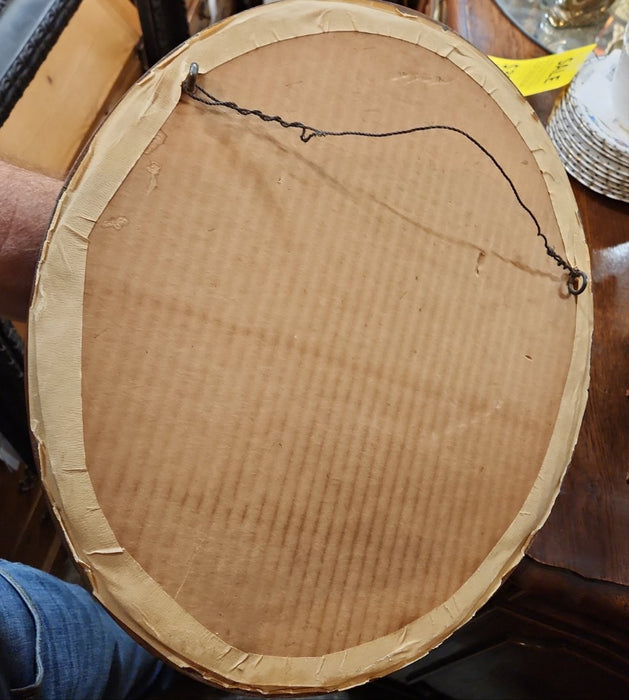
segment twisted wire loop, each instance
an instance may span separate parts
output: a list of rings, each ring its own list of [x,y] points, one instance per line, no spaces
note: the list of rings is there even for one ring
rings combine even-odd
[[[399,130],[383,132],[371,132],[351,130],[331,131],[316,128],[298,121],[288,121],[277,115],[269,115],[257,109],[244,108],[234,102],[219,99],[200,86],[196,81],[198,70],[197,64],[192,64],[189,74],[182,84],[182,91],[196,101],[209,106],[226,108],[236,112],[242,116],[254,116],[265,122],[277,123],[283,128],[300,130],[300,141],[307,143],[314,138],[351,136],[373,138],[384,138],[437,130],[453,132],[465,138],[481,151],[494,165],[508,184],[519,206],[528,214],[536,229],[536,235],[542,239],[546,253],[560,267],[568,272],[567,288],[570,295],[578,296],[587,288],[588,280],[587,274],[573,266],[557,253],[549,243],[536,217],[529,207],[523,202],[512,180],[494,156],[477,140],[462,129],[449,125],[439,124],[425,125]]]

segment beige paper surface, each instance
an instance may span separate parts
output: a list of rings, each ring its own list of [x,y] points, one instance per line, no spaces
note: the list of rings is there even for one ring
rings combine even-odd
[[[96,136],[62,199],[46,245],[31,313],[29,380],[33,431],[38,441],[44,479],[58,516],[99,597],[116,617],[160,654],[216,683],[270,692],[343,688],[394,670],[426,653],[473,614],[492,593],[546,517],[572,452],[586,399],[592,310],[589,290],[576,299],[565,294],[565,276],[547,256],[533,224],[498,168],[474,142],[456,131],[436,130],[388,138],[328,137],[301,143],[298,132],[181,97],[180,84],[192,60],[200,63],[200,84],[220,98],[327,130],[384,131],[433,124],[459,128],[491,153],[558,252],[587,272],[587,250],[567,178],[535,114],[494,66],[461,39],[424,19],[389,6],[296,0],[239,15],[171,55],[133,89]]]

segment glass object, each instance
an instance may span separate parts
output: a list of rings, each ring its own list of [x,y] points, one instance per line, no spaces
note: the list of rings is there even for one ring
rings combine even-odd
[[[558,2],[567,0],[494,0],[502,11],[518,28],[544,49],[553,53],[564,51],[597,42],[598,50],[605,54],[621,39],[629,10],[629,0],[618,0],[600,14],[592,24],[586,26],[566,25],[560,27],[551,25],[548,15]]]
[[[607,18],[608,11],[614,0],[557,0],[549,7],[548,16],[548,20],[551,25],[556,28],[589,26],[599,24]]]

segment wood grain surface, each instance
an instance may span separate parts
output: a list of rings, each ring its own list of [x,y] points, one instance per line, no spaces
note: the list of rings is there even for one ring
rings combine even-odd
[[[86,0],[81,4],[0,131],[0,157],[7,162],[60,179],[65,178],[80,150],[103,118],[141,74],[140,63],[136,50],[141,35],[137,11],[130,2],[123,0]]]
[[[561,491],[548,521],[533,541],[527,554],[541,563],[571,570],[585,577],[629,585],[629,422],[629,209],[629,205],[598,195],[571,179],[591,253],[594,300],[594,332],[592,350],[590,396],[577,446]],[[449,24],[483,52],[513,58],[543,56],[543,51],[511,24],[491,0],[453,0],[448,9]],[[557,93],[547,93],[533,99],[531,103],[543,120],[547,117]]]

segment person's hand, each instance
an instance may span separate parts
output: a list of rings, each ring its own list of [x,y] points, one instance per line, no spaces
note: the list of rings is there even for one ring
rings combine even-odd
[[[27,317],[32,285],[41,248],[62,184],[59,180],[24,170],[0,161],[0,317],[23,320]]]

